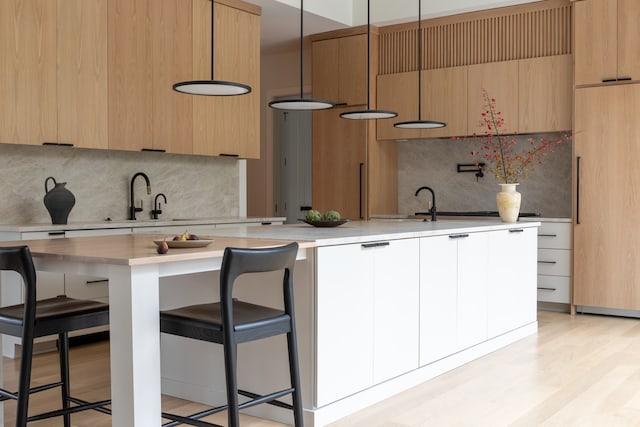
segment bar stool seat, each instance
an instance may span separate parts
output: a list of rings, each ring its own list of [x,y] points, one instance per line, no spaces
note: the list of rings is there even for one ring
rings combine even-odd
[[[0,307],[0,333],[22,338],[22,349],[18,388],[18,392],[11,392],[0,388],[0,401],[17,400],[16,426],[25,426],[28,422],[62,416],[66,427],[70,427],[70,415],[76,412],[93,409],[110,415],[110,409],[106,408],[110,403],[110,399],[91,403],[70,395],[69,363],[69,347],[68,332],[93,327],[109,325],[109,305],[100,302],[70,298],[64,295],[39,301],[36,298],[36,274],[29,248],[25,246],[0,248],[0,270],[17,272],[21,276],[24,286],[24,299],[25,303],[6,307]],[[31,377],[33,342],[35,338],[58,334],[58,347],[60,367],[60,381],[31,388]],[[51,389],[56,387],[61,387],[62,408],[28,417],[29,396],[33,393]]]
[[[160,316],[160,330],[165,333],[224,345],[225,372],[227,396],[227,404],[186,416],[163,412],[161,416],[172,421],[164,426],[172,426],[184,423],[197,426],[220,426],[202,421],[202,418],[228,409],[228,427],[239,427],[239,410],[262,403],[267,403],[293,411],[295,427],[303,427],[303,417],[295,325],[293,298],[293,270],[298,249],[297,242],[282,247],[259,249],[225,248],[220,275],[220,302],[194,305],[161,311]],[[264,395],[260,395],[249,391],[238,389],[237,378],[237,344],[262,339],[283,334],[287,335],[288,352],[291,387]],[[283,288],[284,310],[264,306],[237,300],[232,297],[233,286],[236,279],[242,274],[279,271],[283,270],[282,284]],[[292,405],[276,399],[289,394],[292,394]],[[243,403],[239,403],[238,394],[251,399]]]

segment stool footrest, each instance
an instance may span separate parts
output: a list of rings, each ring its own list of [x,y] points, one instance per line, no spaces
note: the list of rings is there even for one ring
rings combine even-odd
[[[251,398],[253,400],[239,405],[240,410],[241,409],[259,404],[264,403],[270,404],[285,409],[292,410],[293,406],[287,403],[276,400],[276,399],[285,395],[293,393],[294,388],[289,388],[278,392],[274,392],[264,396],[244,390],[238,390],[238,394]]]
[[[191,415],[186,416],[182,416],[164,412],[162,412],[162,417],[173,421],[163,424],[162,427],[171,427],[176,426],[182,424],[187,424],[198,427],[224,427],[217,424],[211,423],[205,421],[201,421],[200,418],[214,414],[223,410],[227,408],[227,404],[221,407],[214,408]]]
[[[85,403],[75,406],[52,411],[31,416],[27,418],[28,422],[41,420],[64,415],[93,409],[102,412],[111,414],[110,410],[103,407],[111,404],[111,400],[104,400],[104,401],[89,403]],[[74,401],[79,399],[69,399]]]

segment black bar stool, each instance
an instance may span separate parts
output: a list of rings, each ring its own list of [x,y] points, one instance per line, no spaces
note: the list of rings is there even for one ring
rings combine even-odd
[[[36,301],[36,275],[31,254],[27,246],[0,248],[0,270],[17,272],[22,278],[24,285],[24,303],[7,307],[0,307],[0,333],[22,338],[22,350],[18,389],[16,393],[0,388],[0,401],[17,400],[16,426],[23,427],[29,422],[60,416],[64,417],[64,427],[70,427],[70,417],[72,413],[91,409],[110,414],[110,409],[104,407],[110,404],[110,400],[95,402],[88,402],[71,396],[69,377],[69,349],[68,332],[92,327],[109,325],[109,305],[99,302],[69,298],[63,295],[53,298]],[[60,381],[36,387],[30,389],[32,361],[33,342],[36,337],[58,334],[58,347],[60,363]],[[29,397],[31,393],[52,389],[61,386],[62,408],[54,411],[28,416]]]
[[[266,403],[293,410],[295,427],[303,427],[303,416],[294,313],[293,282],[293,272],[298,246],[296,242],[281,247],[257,249],[225,248],[220,275],[220,302],[188,306],[160,312],[160,326],[161,332],[224,345],[227,404],[206,410],[187,416],[181,416],[163,412],[161,416],[172,421],[163,426],[174,426],[182,423],[197,426],[220,426],[199,420],[204,417],[228,409],[228,427],[239,427],[239,410],[260,404]],[[286,333],[287,337],[291,387],[265,395],[261,395],[238,389],[237,378],[237,344],[274,336]],[[271,272],[283,270],[283,287],[284,311],[241,301],[232,298],[233,285],[237,277],[245,273]],[[282,402],[276,399],[291,393],[293,405]],[[238,394],[250,398],[247,402],[240,404]]]

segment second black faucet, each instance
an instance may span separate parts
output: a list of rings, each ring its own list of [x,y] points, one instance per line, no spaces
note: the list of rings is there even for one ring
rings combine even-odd
[[[435,193],[432,188],[431,188],[427,186],[422,186],[424,187],[420,187],[415,193],[416,198],[422,190],[427,190],[431,193],[432,199],[431,208],[428,212],[431,216],[431,221],[437,221],[436,202]]]
[[[137,177],[141,176],[145,179],[147,187],[147,194],[151,194],[151,190],[150,181],[148,177],[145,173],[141,172],[137,172],[132,178],[130,184],[130,199],[129,216],[129,220],[136,220],[136,212],[140,212],[143,210],[141,202],[141,207],[135,207],[134,188],[134,183]]]

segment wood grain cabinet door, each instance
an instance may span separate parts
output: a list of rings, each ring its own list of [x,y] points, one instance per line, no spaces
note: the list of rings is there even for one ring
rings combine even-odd
[[[640,145],[637,141],[640,125],[636,117],[640,107],[640,84],[594,87],[577,89],[575,103],[576,113],[574,135],[575,153],[577,157],[575,190],[577,199],[574,214],[574,247],[573,251],[574,281],[574,304],[586,306],[640,310],[640,265],[638,254],[640,250],[640,200],[637,195],[640,188],[640,176],[635,167],[635,163],[640,156]]]
[[[56,2],[49,0],[1,0],[0,8],[0,143],[40,145],[44,142],[57,142],[57,118],[56,61]]]

